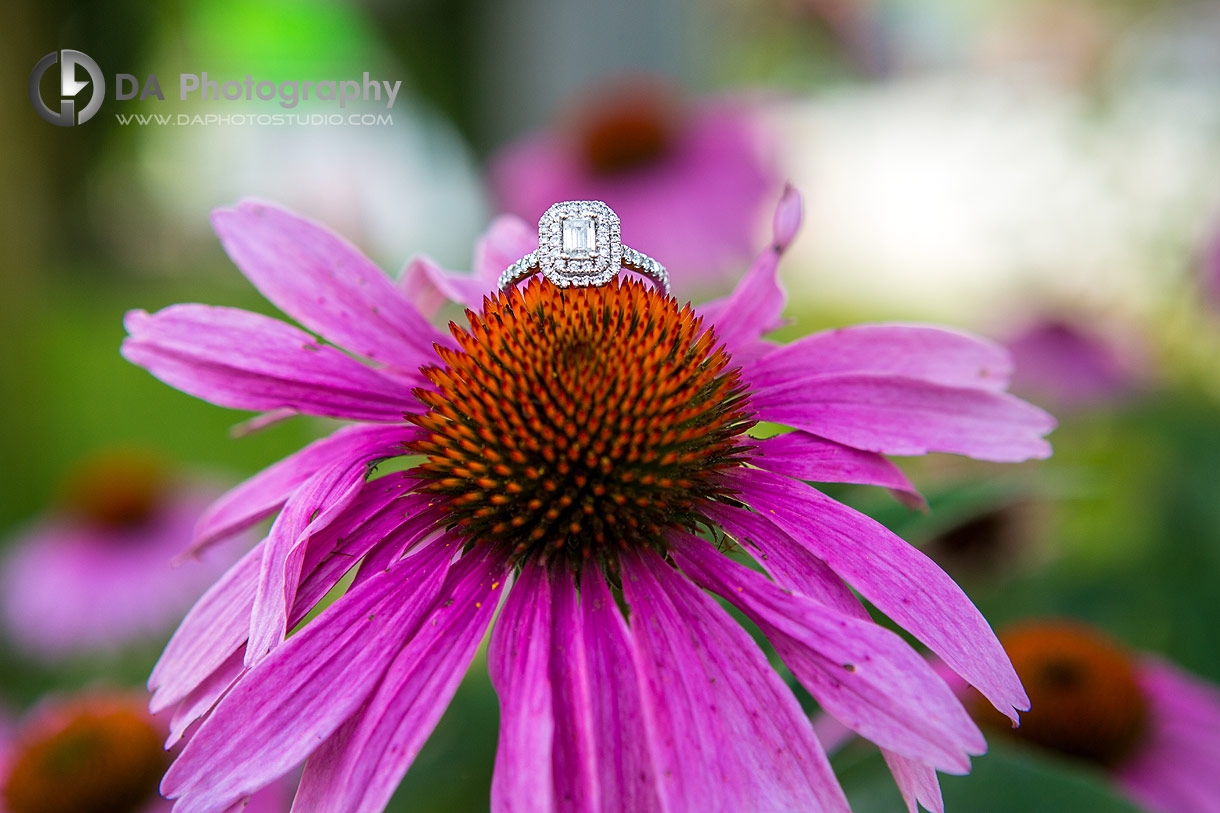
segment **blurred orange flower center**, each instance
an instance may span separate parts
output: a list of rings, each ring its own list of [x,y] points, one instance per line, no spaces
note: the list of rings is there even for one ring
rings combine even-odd
[[[59,725],[20,736],[4,789],[3,799],[9,813],[127,813],[141,809],[156,792],[159,780],[168,763],[159,734],[145,713],[134,703],[116,701],[84,705],[76,709]]]
[[[575,138],[581,155],[589,169],[598,174],[619,174],[649,166],[669,153],[677,137],[679,125],[676,98],[656,85],[633,85],[596,93],[594,103],[586,106],[574,119]]]
[[[1023,625],[1000,637],[1031,699],[1031,710],[1021,715],[1021,726],[1015,729],[980,700],[973,707],[981,721],[1023,740],[1072,756],[1108,766],[1119,764],[1139,746],[1147,730],[1147,704],[1130,659],[1118,645],[1079,625],[1063,622]]]
[[[86,462],[69,474],[63,485],[63,502],[69,511],[89,523],[107,528],[126,528],[140,525],[153,516],[162,502],[168,481],[168,471],[163,462],[151,454],[128,450],[109,452]]]

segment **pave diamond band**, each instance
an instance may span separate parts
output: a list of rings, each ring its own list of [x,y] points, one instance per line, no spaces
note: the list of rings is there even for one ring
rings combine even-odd
[[[623,267],[647,277],[666,296],[671,295],[668,274],[662,265],[646,255],[621,244],[619,217],[601,201],[566,201],[551,206],[539,221],[539,248],[516,261],[503,272],[498,286],[502,290],[538,271],[557,287],[579,287],[604,285],[614,278]]]

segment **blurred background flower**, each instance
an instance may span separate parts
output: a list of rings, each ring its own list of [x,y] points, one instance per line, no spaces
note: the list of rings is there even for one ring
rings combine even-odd
[[[557,200],[603,200],[621,217],[623,242],[653,257],[663,257],[678,295],[725,287],[728,272],[751,255],[756,231],[779,187],[755,104],[745,99],[692,100],[657,80],[637,76],[583,88],[555,112],[557,119],[550,127],[505,148],[493,157],[488,175],[499,206],[534,223]]]
[[[173,803],[161,798],[157,790],[161,777],[173,756],[162,748],[166,733],[164,724],[149,714],[144,692],[93,688],[78,693],[45,696],[13,727],[0,729],[0,811],[15,813],[169,813]],[[291,803],[291,787],[277,782],[249,798],[241,809],[249,813],[286,813]]]
[[[1220,626],[1214,624],[1215,585],[1220,577],[1220,4],[1203,0],[175,0],[175,3],[104,3],[99,0],[8,4],[0,73],[9,88],[25,88],[33,64],[54,48],[77,48],[98,61],[110,86],[116,73],[159,75],[166,100],[107,101],[93,120],[75,127],[51,127],[18,95],[0,110],[0,560],[21,560],[35,526],[46,527],[70,462],[115,446],[152,448],[182,472],[225,472],[236,481],[331,430],[325,422],[287,421],[230,442],[230,416],[157,384],[120,359],[121,313],[176,301],[214,302],[268,312],[209,235],[206,212],[246,194],[272,197],[345,232],[384,268],[397,269],[426,247],[405,286],[462,285],[439,269],[477,270],[481,280],[530,240],[546,182],[588,182],[624,214],[625,237],[691,278],[679,289],[702,298],[738,246],[768,239],[751,199],[791,179],[806,193],[806,228],[787,256],[784,280],[792,294],[780,337],[865,320],[936,320],[966,327],[1013,346],[1023,393],[1060,417],[1055,458],[999,477],[988,465],[934,458],[900,463],[924,487],[928,512],[847,486],[828,489],[923,547],[965,585],[993,623],[1003,626],[1026,618],[1073,617],[1109,632],[1133,650],[1156,652],[1210,684],[1220,681]],[[283,111],[273,100],[227,102],[222,108],[178,99],[177,73],[244,79],[247,73],[279,80],[375,77],[403,81],[392,126],[120,125],[114,114]],[[1100,773],[1000,738],[968,777],[945,778],[945,806],[951,811],[1132,810],[1131,801]],[[479,657],[395,800],[393,809],[464,810],[485,805],[497,733],[495,699]],[[104,678],[138,686],[169,631],[146,610],[150,641],[64,660],[31,657],[17,632],[0,631],[0,704],[18,717],[50,691],[70,693]],[[889,811],[902,804],[880,756],[846,748],[834,760],[856,811]],[[28,630],[41,594],[79,607],[49,564],[1,589]],[[585,105],[597,89],[648,76],[626,103]],[[503,220],[473,258],[469,246],[505,206],[518,210],[521,220]],[[658,208],[629,212],[608,196],[620,190]],[[523,160],[551,146],[553,160]]]
[[[65,478],[57,503],[15,535],[0,567],[0,617],[13,644],[23,655],[50,660],[118,652],[155,641],[169,632],[208,585],[254,541],[248,536],[184,561],[183,552],[203,509],[221,493],[215,485],[192,481],[154,453],[144,449],[115,448],[82,461]]]
[[[1076,622],[1053,619],[1029,621],[1001,633],[1001,639],[1031,697],[1031,710],[1015,729],[979,697],[972,702],[973,714],[993,734],[1010,737],[1100,770],[1141,806],[1164,813],[1204,813],[1220,808],[1220,783],[1216,783],[1216,760],[1220,750],[1220,688],[1206,683],[1150,653],[1132,653],[1102,631]]]

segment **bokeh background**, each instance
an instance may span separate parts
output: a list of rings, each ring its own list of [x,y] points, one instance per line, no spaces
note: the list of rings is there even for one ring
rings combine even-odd
[[[1052,460],[1009,468],[938,457],[902,466],[929,497],[929,512],[909,511],[884,495],[843,487],[835,495],[873,514],[939,559],[997,626],[1050,614],[1092,622],[1133,648],[1160,653],[1200,676],[1220,683],[1220,15],[1220,3],[1135,0],[520,0],[87,2],[5,3],[0,64],[5,91],[0,113],[0,556],[15,548],[30,525],[64,505],[62,484],[81,460],[116,446],[152,450],[183,476],[232,484],[327,431],[323,423],[301,418],[249,434],[231,431],[249,416],[210,406],[163,386],[119,357],[123,311],[192,300],[273,312],[228,261],[208,228],[207,211],[248,194],[277,200],[338,229],[395,276],[412,255],[427,254],[447,268],[470,268],[473,241],[511,196],[494,181],[506,148],[541,132],[566,137],[591,94],[621,79],[663,87],[678,117],[720,103],[745,112],[771,186],[747,212],[754,245],[765,244],[770,206],[786,178],[805,193],[807,222],[782,270],[790,295],[788,336],[862,320],[931,320],[972,330],[1012,345],[1020,366],[1017,390],[1060,417]],[[200,103],[176,100],[176,74],[203,71],[226,77],[402,79],[391,126],[122,126],[115,112],[203,113]],[[396,798],[395,810],[485,810],[497,732],[497,706],[480,659]],[[953,811],[1130,809],[1095,769],[1000,741],[967,778],[944,777],[946,804]],[[98,685],[140,686],[172,626],[137,643],[45,662],[0,636],[0,717],[12,718],[47,694]],[[44,53],[63,47],[92,55],[105,73],[158,74],[167,101],[107,102],[95,119],[78,127],[54,128],[34,115],[25,94],[30,69]],[[858,810],[899,810],[898,795],[875,752],[847,747],[834,762]],[[749,260],[743,253],[716,269],[684,268],[677,285],[696,300],[722,291]],[[229,104],[224,112],[266,111],[270,102]]]

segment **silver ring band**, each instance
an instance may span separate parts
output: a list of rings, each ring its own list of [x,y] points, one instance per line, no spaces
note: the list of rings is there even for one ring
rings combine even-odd
[[[599,201],[566,201],[551,206],[539,221],[539,248],[510,265],[500,276],[498,289],[503,290],[538,271],[558,287],[583,287],[604,285],[614,278],[620,269],[625,268],[647,277],[663,295],[671,296],[668,274],[664,266],[646,255],[621,244],[619,218],[607,205]]]

